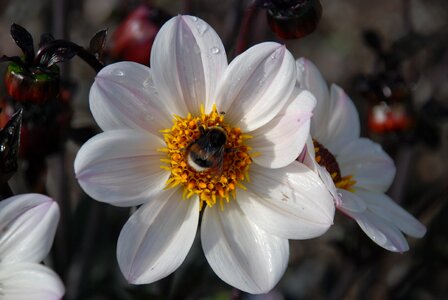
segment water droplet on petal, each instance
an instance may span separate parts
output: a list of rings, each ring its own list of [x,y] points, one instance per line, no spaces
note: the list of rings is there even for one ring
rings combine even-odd
[[[298,69],[302,72],[305,72],[305,65],[302,59],[297,61],[297,65]]]
[[[220,49],[216,47],[215,47],[211,48],[212,55],[213,54],[219,54],[220,53]]]
[[[112,71],[112,74],[119,76],[124,76],[124,72],[122,70],[116,69]]]
[[[152,87],[152,82],[151,78],[148,78],[144,80],[143,83],[142,83],[145,88],[148,87]]]
[[[199,22],[196,27],[198,31],[199,34],[202,35],[207,31],[208,27],[208,25],[204,22]]]
[[[197,22],[198,20],[198,18],[194,16],[191,17],[191,18],[193,22]]]

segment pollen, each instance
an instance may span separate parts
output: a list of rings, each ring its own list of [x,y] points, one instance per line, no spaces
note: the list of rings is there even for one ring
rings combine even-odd
[[[317,141],[313,139],[314,148],[315,152],[315,160],[320,166],[325,167],[331,176],[336,187],[347,190],[352,192],[354,191],[353,187],[356,183],[356,180],[354,180],[352,175],[342,176],[340,168],[338,163],[334,155],[330,151]]]
[[[195,116],[188,114],[185,118],[175,115],[173,119],[173,124],[171,128],[165,129],[160,131],[163,135],[167,147],[157,150],[167,155],[165,158],[161,159],[161,168],[170,171],[171,175],[166,183],[166,188],[181,186],[183,190],[182,194],[185,199],[189,199],[196,194],[199,197],[201,210],[206,205],[211,207],[218,203],[223,210],[224,205],[236,196],[237,187],[245,190],[244,182],[247,182],[249,178],[248,172],[252,161],[250,153],[251,148],[245,145],[245,141],[251,137],[242,133],[240,128],[230,126],[224,119],[224,114],[218,112],[215,105],[209,114],[205,113],[202,106],[200,116]],[[206,130],[217,126],[221,127],[225,131],[227,138],[224,148],[222,165],[218,168],[210,168],[203,171],[199,171],[189,165],[188,160],[188,153],[190,145],[196,141],[201,135],[201,130]]]

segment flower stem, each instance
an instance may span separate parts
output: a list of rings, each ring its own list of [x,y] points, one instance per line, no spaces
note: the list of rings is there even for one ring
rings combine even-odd
[[[37,66],[41,60],[46,53],[51,53],[57,49],[64,48],[72,50],[76,52],[76,55],[82,59],[98,73],[105,65],[97,59],[94,54],[91,53],[82,47],[72,42],[64,40],[55,40],[40,48],[35,57],[34,62]]]
[[[248,42],[250,31],[251,33],[252,24],[254,19],[257,15],[258,10],[251,5],[246,10],[244,14],[243,21],[242,21],[239,33],[237,40],[235,52],[235,56],[243,52],[247,49],[249,42]]]
[[[8,183],[6,182],[5,182],[0,185],[0,196],[1,200],[3,200],[10,197],[14,195]]]

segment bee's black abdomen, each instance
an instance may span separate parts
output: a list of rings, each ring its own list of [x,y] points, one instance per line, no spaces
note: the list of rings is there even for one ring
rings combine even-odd
[[[213,163],[213,161],[204,159],[198,156],[196,153],[192,152],[190,154],[191,158],[195,164],[196,163],[199,166],[203,168],[207,168],[212,167]]]

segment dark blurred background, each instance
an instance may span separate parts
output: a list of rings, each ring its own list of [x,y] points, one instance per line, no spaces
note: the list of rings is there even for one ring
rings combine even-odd
[[[0,0],[0,55],[21,55],[10,35],[10,25],[15,22],[26,28],[34,36],[36,47],[41,33],[50,33],[56,38],[63,38],[87,47],[92,36],[101,29],[109,28],[103,59],[106,64],[120,60],[133,60],[148,64],[151,44],[155,34],[166,19],[177,14],[193,14],[205,20],[217,31],[223,41],[230,59],[243,48],[262,41],[271,40],[286,44],[295,57],[306,57],[316,64],[327,81],[342,86],[351,97],[360,111],[362,134],[380,143],[396,162],[398,174],[388,194],[427,226],[428,232],[423,239],[408,239],[411,250],[402,254],[388,252],[372,242],[353,221],[337,214],[334,225],[325,236],[313,240],[291,242],[290,266],[277,287],[269,295],[253,296],[238,292],[219,280],[207,264],[198,240],[179,270],[167,278],[151,285],[131,286],[125,282],[116,264],[115,249],[119,232],[129,215],[129,210],[95,202],[81,191],[73,175],[73,160],[80,145],[98,131],[88,108],[88,93],[96,72],[77,57],[60,65],[65,107],[55,113],[58,121],[52,125],[65,130],[54,132],[45,121],[30,123],[29,133],[22,136],[22,154],[18,172],[11,183],[13,193],[34,192],[47,193],[61,203],[62,217],[52,253],[46,262],[58,272],[66,285],[68,299],[240,299],[448,299],[448,2],[444,0],[361,1],[357,0],[321,1],[322,17],[315,31],[300,39],[282,40],[269,28],[265,9],[251,9],[252,1],[228,0],[142,1],[128,0]],[[14,109],[3,103],[10,103],[4,85],[0,83],[0,97],[4,114]],[[2,63],[0,70],[3,75],[7,64]],[[241,34],[241,28],[247,29],[250,34]]]

